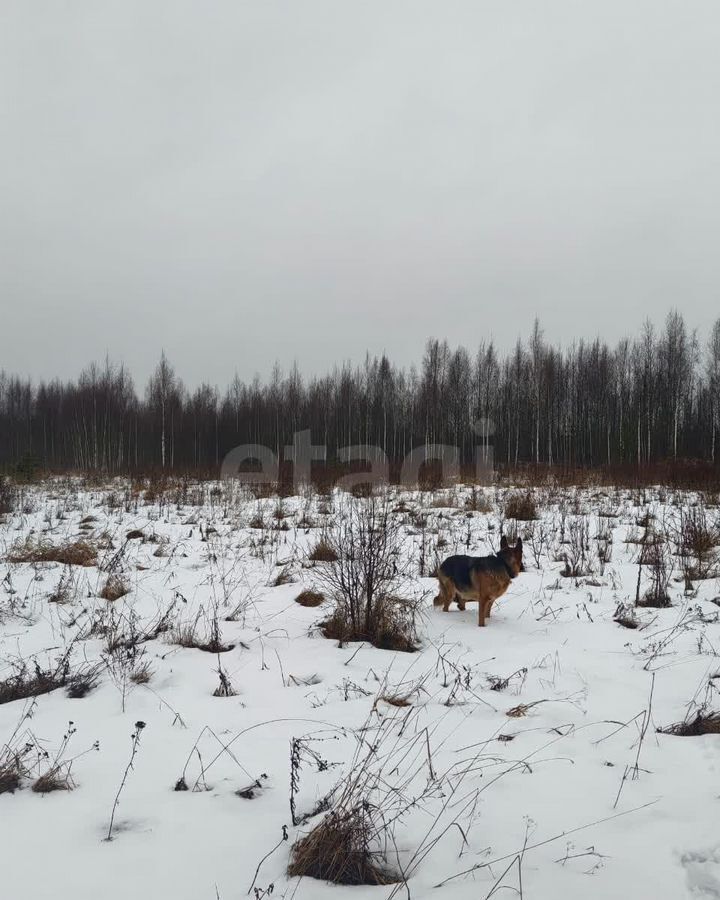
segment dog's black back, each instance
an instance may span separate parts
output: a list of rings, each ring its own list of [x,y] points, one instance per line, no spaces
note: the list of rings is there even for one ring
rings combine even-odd
[[[472,577],[473,573],[508,574],[508,568],[502,558],[496,555],[477,557],[466,555],[456,555],[448,557],[439,568],[443,575],[452,580],[460,591],[469,590],[473,587]]]

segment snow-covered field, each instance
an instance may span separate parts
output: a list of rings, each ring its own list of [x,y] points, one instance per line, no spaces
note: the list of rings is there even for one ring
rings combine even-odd
[[[319,567],[307,558],[323,531],[351,502],[347,495],[254,499],[233,483],[191,485],[148,499],[122,481],[96,487],[65,481],[24,489],[18,507],[0,527],[0,681],[54,671],[62,681],[95,670],[98,682],[83,698],[68,697],[68,687],[0,704],[0,761],[22,756],[21,788],[0,794],[0,895],[14,900],[147,898],[348,897],[478,898],[521,895],[525,900],[720,897],[720,734],[681,738],[655,730],[720,707],[720,585],[716,575],[686,584],[673,536],[697,497],[657,491],[561,490],[535,492],[539,519],[522,523],[504,518],[506,489],[487,489],[481,499],[468,488],[392,495],[409,569],[403,591],[425,598],[416,654],[328,640],[316,628],[328,609],[300,607],[294,598],[315,584]],[[317,804],[364,767],[385,814],[387,865],[408,875],[405,887],[348,887],[286,876],[292,844],[323,818]],[[494,553],[502,529],[524,535],[526,568],[495,607],[487,628],[478,628],[476,605],[446,613],[431,606],[437,582],[428,576],[437,555]],[[633,605],[637,591],[639,547],[648,524],[668,537],[670,607],[624,611],[639,627],[627,629],[613,620],[619,603]],[[29,537],[58,546],[82,539],[99,548],[96,566],[6,561]],[[218,654],[176,643],[212,639],[215,619],[226,651]],[[39,793],[32,786],[49,771],[69,790]],[[99,597],[109,578],[130,591],[117,600]],[[581,576],[564,577],[565,556],[578,552]],[[716,529],[720,510],[708,504],[705,520]],[[651,567],[643,567],[640,593],[650,586]],[[114,802],[125,776],[110,835]],[[223,683],[231,696],[213,695]]]

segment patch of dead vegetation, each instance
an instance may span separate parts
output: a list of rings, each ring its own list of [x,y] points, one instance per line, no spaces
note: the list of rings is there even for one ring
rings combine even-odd
[[[64,656],[55,669],[43,669],[36,659],[31,669],[25,660],[15,666],[15,670],[12,675],[0,682],[0,705],[19,700],[23,700],[47,694],[60,688],[66,688],[69,697],[77,698],[86,696],[97,684],[97,671],[93,668],[87,668],[72,672],[68,658]]]
[[[311,590],[304,590],[295,598],[295,602],[302,606],[314,608],[322,605],[325,601],[325,596],[319,592]]]
[[[86,540],[79,540],[60,545],[54,545],[43,540],[37,541],[29,537],[26,541],[14,545],[8,553],[7,560],[12,563],[58,563],[64,565],[74,565],[84,567],[89,567],[97,565],[97,547]]]
[[[337,561],[338,557],[337,553],[327,540],[321,538],[315,545],[309,554],[308,559],[312,562],[323,562],[327,563]]]
[[[518,493],[511,494],[506,498],[504,510],[506,518],[521,521],[529,521],[537,519],[537,510],[535,501],[531,493],[529,492],[524,494]]]
[[[368,811],[361,803],[354,807],[330,812],[310,833],[296,842],[292,849],[288,873],[292,877],[309,877],[341,885],[365,885],[386,886],[402,881],[400,877],[388,870],[381,854],[371,849],[374,827]]]
[[[403,652],[414,652],[419,648],[415,622],[417,611],[415,601],[388,594],[381,596],[374,601],[368,618],[359,619],[352,615],[352,611],[348,605],[341,601],[336,602],[334,613],[320,625],[324,636],[338,641],[340,645],[350,642],[367,642],[379,649],[391,650]]]
[[[720,734],[720,712],[716,712],[698,711],[694,718],[662,728],[657,729],[659,733],[667,734],[671,735],[692,737],[713,734]]]
[[[130,593],[130,589],[126,582],[119,575],[110,575],[107,579],[103,587],[100,592],[99,596],[106,601],[114,602]]]

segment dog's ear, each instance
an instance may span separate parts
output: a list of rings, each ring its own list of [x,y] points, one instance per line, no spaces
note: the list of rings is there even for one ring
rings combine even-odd
[[[500,545],[501,550],[507,549],[509,545],[508,544],[507,538],[504,534],[501,538]]]
[[[523,546],[521,538],[518,536],[515,549],[522,553],[522,550]]]

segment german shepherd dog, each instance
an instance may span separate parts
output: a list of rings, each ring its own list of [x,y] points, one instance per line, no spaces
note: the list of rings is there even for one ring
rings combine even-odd
[[[477,601],[479,605],[479,626],[485,626],[485,619],[490,616],[493,603],[506,592],[512,580],[524,569],[522,561],[522,540],[518,537],[515,547],[510,547],[504,535],[501,539],[501,549],[497,554],[484,557],[457,555],[447,558],[439,567],[437,575],[440,585],[440,591],[434,600],[434,605],[443,607],[444,612],[448,611],[451,602],[455,599],[460,610],[464,610],[466,601]]]

